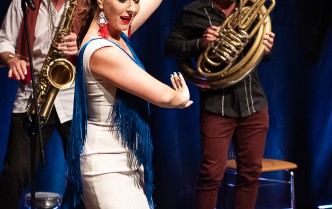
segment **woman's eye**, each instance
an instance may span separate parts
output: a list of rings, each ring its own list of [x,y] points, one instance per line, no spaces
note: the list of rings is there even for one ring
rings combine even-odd
[[[129,0],[117,0],[121,3],[124,3]],[[139,0],[134,0],[134,3],[137,4],[141,1]]]

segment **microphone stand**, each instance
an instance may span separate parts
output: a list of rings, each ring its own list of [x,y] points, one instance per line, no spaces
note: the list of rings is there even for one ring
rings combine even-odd
[[[41,150],[41,157],[42,165],[44,166],[46,165],[43,146],[43,141],[41,133],[40,118],[38,108],[37,97],[37,93],[35,85],[35,78],[33,70],[34,69],[33,65],[31,49],[28,27],[26,9],[26,0],[22,0],[21,2],[21,6],[23,13],[24,29],[27,42],[28,55],[29,59],[30,66],[30,70],[32,85],[34,101],[35,113],[33,117],[29,123],[30,125],[31,123],[31,139],[30,143],[31,155],[31,191],[31,209],[35,209],[35,199],[36,185],[35,187],[36,181],[36,171],[35,173],[36,167],[36,138],[38,133],[38,135],[40,140]],[[27,2],[29,6],[32,10],[36,10],[35,6],[31,0],[27,1]]]

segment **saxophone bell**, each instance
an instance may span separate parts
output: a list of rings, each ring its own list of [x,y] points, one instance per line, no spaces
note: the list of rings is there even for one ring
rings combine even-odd
[[[73,84],[75,77],[76,70],[72,63],[70,62],[66,59],[62,58],[58,58],[58,59],[53,60],[47,68],[46,71],[50,84],[47,90],[47,94],[45,96],[44,103],[40,110],[40,121],[42,125],[46,123],[50,115],[51,110],[53,106],[56,96],[61,89],[67,89]]]
[[[60,89],[64,89],[68,88],[73,84],[75,77],[76,70],[72,63],[70,62],[66,59],[62,58],[59,58],[51,62],[47,69],[47,75],[51,84],[56,88],[60,90]]]

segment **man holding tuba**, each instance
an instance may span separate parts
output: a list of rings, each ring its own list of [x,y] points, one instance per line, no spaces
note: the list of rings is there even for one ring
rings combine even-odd
[[[13,0],[10,5],[4,18],[0,32],[0,61],[9,68],[8,77],[18,80],[18,85],[16,97],[14,102],[7,147],[4,164],[4,168],[0,177],[0,208],[13,209],[17,209],[25,187],[28,185],[30,176],[30,129],[23,125],[26,115],[26,108],[32,89],[29,73],[28,51],[26,45],[27,41],[25,37],[23,19],[23,13],[21,7],[21,0]],[[36,10],[27,7],[27,17],[32,55],[32,60],[34,67],[33,72],[37,77],[40,70],[47,55],[59,23],[65,10],[65,0],[34,0]],[[72,114],[74,86],[59,92],[55,100],[53,109],[47,122],[42,128],[42,137],[45,146],[47,144],[55,128],[61,137],[63,148],[67,148],[67,141],[69,136]],[[78,49],[76,43],[76,34],[71,32],[63,38],[61,43],[57,46],[58,50],[63,52],[64,55],[77,57]],[[37,142],[36,154],[38,160],[40,155],[40,145],[38,140]]]
[[[208,83],[209,79],[206,75],[194,77],[192,81],[196,84],[197,78],[202,78],[200,82],[200,105],[201,157],[201,164],[197,187],[197,209],[215,209],[217,201],[218,190],[226,169],[230,143],[233,142],[238,171],[235,190],[234,209],[255,209],[258,187],[258,178],[260,177],[266,137],[269,123],[267,100],[259,80],[255,66],[251,71],[231,85],[220,86],[219,88],[203,89],[208,86],[213,86]],[[243,2],[254,2],[256,1],[216,0],[197,0],[184,7],[165,43],[165,55],[175,55],[180,61],[180,67],[183,59],[198,59],[207,47],[213,46],[219,40],[227,40],[234,37],[222,37],[227,31],[220,28]],[[266,56],[270,54],[274,40],[274,33],[270,31],[264,33],[260,45]],[[248,49],[233,53],[240,57],[245,57],[245,53]],[[232,71],[226,71],[221,77],[225,77]],[[217,70],[218,66],[211,70],[212,74]],[[232,26],[236,28],[237,20]],[[220,59],[215,56],[210,59]],[[254,37],[247,45],[254,41]],[[211,80],[213,84],[218,82]]]

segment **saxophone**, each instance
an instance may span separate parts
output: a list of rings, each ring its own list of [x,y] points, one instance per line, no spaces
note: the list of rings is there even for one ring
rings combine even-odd
[[[69,88],[73,84],[76,72],[75,68],[71,62],[67,60],[65,55],[61,51],[57,49],[57,45],[60,43],[62,38],[66,36],[71,32],[73,23],[74,12],[76,8],[77,4],[77,0],[66,0],[65,5],[64,11],[57,29],[53,39],[49,50],[45,60],[42,66],[41,70],[37,76],[35,87],[37,95],[37,108],[35,108],[33,94],[31,94],[26,107],[28,117],[31,119],[32,115],[36,114],[36,109],[40,114],[40,125],[44,125],[47,121],[49,117],[54,104],[54,101],[59,91],[59,90]]]

